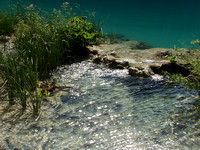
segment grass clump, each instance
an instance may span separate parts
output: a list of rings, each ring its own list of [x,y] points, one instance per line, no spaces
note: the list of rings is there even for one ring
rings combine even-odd
[[[191,73],[187,76],[183,76],[182,74],[171,74],[170,77],[171,80],[178,82],[186,86],[191,89],[198,91],[199,96],[199,100],[196,104],[195,107],[200,113],[200,45],[199,47],[200,43],[199,40],[198,40],[190,42],[193,44],[198,44],[198,48],[195,50],[191,50],[187,51],[181,50],[176,47],[174,49],[177,53],[178,54],[169,58],[171,62],[171,63],[175,63],[186,64],[184,65],[190,72]]]
[[[174,48],[177,53],[177,55],[176,56],[172,56],[172,58],[169,58],[172,64],[173,63],[183,63],[186,68],[190,70],[190,74],[188,76],[184,76],[180,74],[173,75],[170,77],[176,81],[178,81],[182,83],[188,87],[192,89],[197,90],[199,93],[200,95],[200,48],[199,48],[195,50],[190,50],[186,52],[187,51],[181,50],[180,50],[176,47]],[[172,59],[173,58],[175,59]]]
[[[11,13],[5,12],[7,13],[0,11],[0,35],[10,35],[14,32],[14,28],[17,23],[17,19],[14,13],[10,12]]]
[[[91,24],[86,17],[73,15],[69,3],[65,2],[62,6],[62,11],[58,11],[54,9],[50,15],[42,16],[36,7],[32,3],[30,6],[22,8],[23,12],[20,15],[13,17],[16,22],[10,21],[10,29],[5,30],[0,34],[13,33],[15,37],[14,44],[14,50],[6,55],[0,52],[0,74],[5,86],[4,87],[7,91],[10,104],[17,102],[21,105],[24,110],[28,104],[32,107],[34,114],[39,114],[42,100],[42,95],[40,90],[38,90],[38,80],[47,76],[54,69],[58,66],[64,63],[70,63],[74,61],[79,60],[88,55],[88,51],[86,47],[91,44],[99,44],[101,37],[98,31],[97,26],[94,21]],[[5,24],[1,23],[2,29],[8,23],[5,18]]]
[[[8,99],[10,104],[14,104],[15,102],[19,103],[22,107],[22,109],[26,109],[28,103],[27,100],[30,99],[30,103],[33,108],[34,108],[35,104],[35,102],[29,98],[35,97],[37,96],[35,92],[37,91],[37,88],[38,74],[33,67],[33,66],[27,64],[19,57],[16,54],[8,55],[5,58],[0,52],[0,75],[3,80],[5,84],[5,88],[8,94]],[[33,109],[36,115],[39,113],[39,109]],[[37,103],[41,103],[39,99]]]

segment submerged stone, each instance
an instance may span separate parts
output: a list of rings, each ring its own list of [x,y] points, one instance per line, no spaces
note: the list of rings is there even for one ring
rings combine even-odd
[[[133,50],[136,49],[142,50],[152,48],[152,46],[151,46],[147,43],[142,41],[138,41],[132,40],[130,41],[125,41],[124,40],[123,45],[129,46],[128,47]]]

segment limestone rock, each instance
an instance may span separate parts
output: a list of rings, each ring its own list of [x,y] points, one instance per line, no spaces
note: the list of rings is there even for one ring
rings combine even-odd
[[[114,59],[112,60],[107,64],[108,66],[109,67],[115,69],[124,69],[129,68],[129,63],[126,61],[119,61]]]
[[[167,72],[171,74],[183,74],[181,75],[186,76],[190,75],[191,72],[190,72],[189,68],[186,67],[187,65],[175,63],[166,63],[168,64],[163,64],[160,66],[155,66],[151,65],[150,67],[154,73],[159,74],[164,74],[164,72]]]
[[[147,68],[143,67],[145,68],[139,67],[131,67],[127,70],[129,71],[129,75],[137,77],[141,77],[146,78],[151,77],[153,74],[154,76],[154,74],[151,69],[146,67]]]
[[[94,57],[92,60],[93,63],[98,63],[102,62],[101,57]]]
[[[95,49],[91,50],[90,48],[90,53],[94,55],[97,55],[98,54],[98,50]]]
[[[172,56],[172,52],[168,50],[167,51],[163,51],[159,52],[156,53],[156,56],[163,59],[168,59],[169,56]]]

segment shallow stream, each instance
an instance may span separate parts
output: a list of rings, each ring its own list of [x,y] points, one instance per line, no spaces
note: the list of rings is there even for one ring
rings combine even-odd
[[[7,119],[1,112],[0,131],[0,147],[7,149],[57,149],[55,150],[100,149],[104,150],[115,149],[121,150],[126,149],[175,149],[200,149],[200,116],[195,110],[193,105],[197,98],[197,93],[193,91],[176,84],[169,83],[158,78],[152,79],[140,79],[129,76],[127,70],[112,70],[100,65],[93,64],[88,61],[82,61],[84,62],[72,64],[71,66],[63,66],[58,69],[52,78],[56,77],[59,83],[73,84],[73,88],[66,90],[58,100],[57,104],[47,105],[43,110],[40,118],[36,121],[29,118],[17,119]]]

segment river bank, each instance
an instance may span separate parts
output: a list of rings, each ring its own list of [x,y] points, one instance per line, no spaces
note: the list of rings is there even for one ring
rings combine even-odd
[[[185,64],[171,64],[169,57],[172,57],[173,55],[177,55],[177,53],[174,49],[160,48],[153,48],[149,47],[146,43],[138,41],[121,41],[123,42],[112,44],[102,44],[98,46],[92,46],[88,47],[93,55],[92,60],[95,63],[104,62],[108,67],[112,68],[121,69],[125,69],[125,68],[129,70],[129,74],[136,77],[154,77],[158,75],[158,74],[163,75],[165,70],[166,71],[170,73],[179,73],[189,75],[189,70],[183,65]],[[183,50],[187,53],[187,49]]]
[[[89,51],[92,62],[97,63],[102,62],[109,67],[115,69],[129,69],[129,74],[133,76],[140,77],[145,77],[143,78],[157,76],[158,74],[162,75],[164,73],[161,71],[167,71],[171,73],[176,73],[180,73],[188,75],[190,71],[186,69],[183,64],[178,65],[174,65],[170,63],[169,57],[174,56],[172,55],[177,55],[177,53],[174,49],[162,48],[153,48],[146,43],[145,42],[130,40],[122,40],[122,41],[112,44],[108,42],[98,45],[92,45],[87,47]],[[14,37],[4,37],[2,36],[0,40],[0,50],[5,52],[6,53],[13,49],[13,45]],[[181,49],[184,50],[186,53],[190,51],[186,49],[185,49]],[[178,68],[178,72],[177,71]]]

